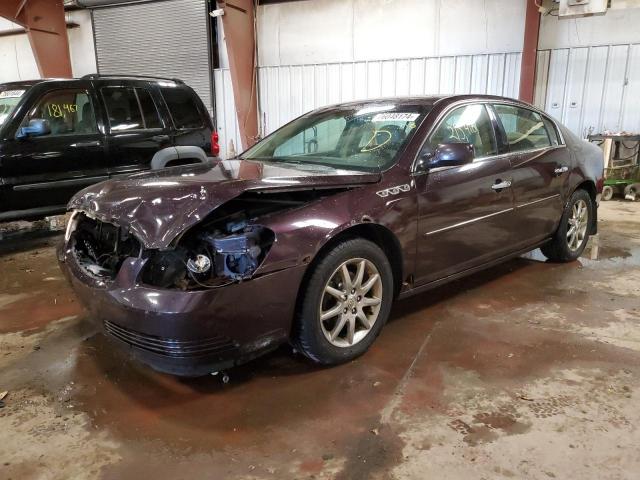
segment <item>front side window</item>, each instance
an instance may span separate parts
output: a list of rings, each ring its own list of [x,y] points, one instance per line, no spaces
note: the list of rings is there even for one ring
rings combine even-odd
[[[194,95],[184,88],[168,87],[162,87],[161,91],[171,115],[175,126],[178,129],[200,128],[204,127],[203,120],[195,100]]]
[[[510,151],[514,152],[547,147],[551,145],[548,134],[541,116],[537,113],[527,109],[509,105],[495,105],[494,108],[497,115],[501,122],[506,133]]]
[[[83,90],[57,90],[44,95],[24,120],[22,126],[27,126],[31,119],[43,119],[48,121],[51,131],[47,136],[75,134],[89,134],[98,132],[92,103],[87,92]]]
[[[105,104],[109,120],[110,130],[113,132],[133,130],[161,128],[162,126],[155,104],[148,91],[142,88],[124,87],[106,87],[101,90]]]
[[[494,155],[497,153],[496,143],[492,126],[491,121],[484,105],[477,104],[473,104],[457,108],[447,115],[430,137],[428,144],[432,151],[436,149],[438,145],[450,143],[470,143],[474,148],[474,156],[478,158]]]
[[[21,87],[19,88],[0,85],[0,128],[8,117],[15,109],[20,100],[23,96],[27,89],[26,87]]]
[[[360,108],[351,106],[339,107],[326,111],[311,113],[297,119],[281,128],[246,151],[240,158],[264,161],[315,164],[354,170],[380,171],[392,165],[397,159],[398,154],[410,139],[431,106],[419,105],[413,106],[375,105]]]

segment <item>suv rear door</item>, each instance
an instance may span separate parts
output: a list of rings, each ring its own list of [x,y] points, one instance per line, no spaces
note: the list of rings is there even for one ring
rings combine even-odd
[[[108,170],[104,152],[104,140],[96,119],[96,98],[89,82],[79,81],[70,86],[57,85],[39,94],[21,121],[19,126],[25,126],[33,119],[47,119],[51,129],[49,134],[16,139],[17,130],[3,147],[2,177],[6,186],[8,210],[40,209],[44,211],[63,210],[71,196],[84,187],[108,178]]]
[[[512,168],[512,186],[515,199],[515,229],[518,245],[532,244],[549,236],[555,231],[563,211],[563,190],[568,179],[571,162],[570,154],[562,142],[553,122],[539,113],[523,106],[496,103],[491,106],[495,111],[499,126],[498,134],[508,143],[510,161]]]
[[[152,159],[157,152],[172,145],[170,125],[160,115],[156,99],[154,99],[153,90],[147,83],[140,82],[136,83],[104,84],[100,86],[100,97],[104,103],[105,121],[107,128],[107,149],[110,162],[110,171],[112,175],[123,174],[150,169]]]

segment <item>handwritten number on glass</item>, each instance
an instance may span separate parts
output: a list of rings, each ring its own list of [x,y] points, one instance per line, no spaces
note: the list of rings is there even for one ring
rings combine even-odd
[[[51,118],[65,118],[67,113],[72,114],[77,113],[77,104],[64,103],[64,104],[52,103],[47,105],[48,113]]]

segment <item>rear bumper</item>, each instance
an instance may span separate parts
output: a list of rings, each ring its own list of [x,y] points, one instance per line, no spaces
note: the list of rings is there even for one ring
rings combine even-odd
[[[295,301],[305,266],[296,267],[220,288],[201,291],[184,291],[155,288],[139,284],[137,279],[145,259],[127,258],[113,282],[101,282],[90,276],[78,265],[72,252],[62,248],[57,252],[61,268],[78,297],[89,312],[89,318],[100,330],[137,359],[162,372],[182,376],[198,376],[225,369],[252,359],[274,348],[288,340],[294,313]]]

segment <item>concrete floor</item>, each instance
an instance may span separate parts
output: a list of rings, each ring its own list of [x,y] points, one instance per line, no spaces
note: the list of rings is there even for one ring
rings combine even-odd
[[[629,479],[640,476],[640,233],[640,203],[608,202],[601,207],[601,260],[548,265],[535,256],[519,259],[395,305],[390,322],[370,351],[355,362],[331,369],[317,369],[286,348],[232,371],[228,386],[215,377],[185,380],[158,374],[128,359],[92,330],[54,263],[54,245],[60,237],[6,240],[0,245],[0,391],[10,391],[0,412],[0,479],[140,479],[250,478],[255,479],[458,479],[532,478]]]

